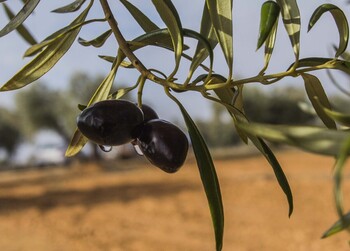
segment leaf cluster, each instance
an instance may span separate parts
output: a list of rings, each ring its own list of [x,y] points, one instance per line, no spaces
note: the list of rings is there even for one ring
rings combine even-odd
[[[6,1],[1,2],[10,20],[0,31],[1,37],[15,30],[31,45],[24,56],[33,58],[1,87],[0,92],[18,89],[32,83],[48,72],[67,52],[75,41],[84,46],[102,47],[108,39],[113,38],[118,46],[118,50],[111,55],[101,55],[100,57],[112,63],[110,72],[97,86],[94,93],[82,108],[104,99],[118,99],[137,88],[138,105],[142,107],[142,93],[147,84],[155,84],[163,86],[165,94],[177,104],[186,124],[198,165],[200,175],[207,198],[213,222],[216,242],[216,250],[221,250],[223,245],[224,221],[224,212],[219,183],[212,158],[203,137],[184,106],[176,97],[175,93],[192,91],[200,93],[204,98],[221,105],[232,119],[232,124],[241,140],[246,143],[251,142],[257,148],[270,164],[278,182],[288,201],[290,217],[293,211],[293,196],[287,178],[274,154],[265,142],[267,140],[292,145],[305,150],[336,157],[334,180],[335,188],[335,198],[341,223],[332,228],[329,233],[342,230],[350,225],[349,217],[343,213],[341,190],[343,166],[349,153],[349,131],[338,128],[338,124],[349,128],[349,115],[337,111],[333,111],[326,93],[321,82],[312,72],[320,70],[338,70],[350,74],[350,61],[338,58],[343,55],[347,47],[349,35],[348,22],[343,10],[332,4],[322,4],[315,10],[308,23],[309,32],[327,12],[332,16],[339,34],[339,43],[333,58],[322,58],[316,57],[300,59],[300,32],[302,28],[300,11],[297,0],[285,0],[267,1],[262,4],[257,48],[264,46],[264,67],[256,74],[246,79],[236,79],[233,75],[233,23],[232,0],[205,0],[203,6],[200,29],[196,31],[184,27],[175,4],[170,0],[151,0],[151,2],[163,23],[157,24],[144,14],[140,8],[127,0],[120,0],[121,5],[127,9],[135,23],[145,32],[132,40],[126,40],[119,27],[117,11],[112,11],[108,0],[76,0],[53,11],[57,15],[80,12],[71,23],[53,33],[39,43],[35,41],[23,23],[39,4],[40,0],[23,1],[23,8],[16,14],[12,13]],[[304,84],[306,94],[316,114],[324,122],[324,127],[289,125],[275,125],[286,121],[268,121],[274,125],[250,122],[247,116],[244,89],[247,84],[256,83],[267,85],[277,83],[285,77],[299,78]],[[290,67],[283,72],[266,74],[273,53],[277,35],[277,28],[280,21],[288,35],[295,58]],[[134,52],[150,46],[169,50],[173,52],[174,67],[169,73],[147,67]],[[118,72],[121,67],[139,72],[139,80],[127,87],[121,87],[112,92],[113,84]],[[104,22],[109,27],[89,40],[78,37],[81,27],[92,25],[97,22]],[[65,154],[71,156],[79,152],[88,141],[77,129]],[[227,66],[226,76],[216,74],[213,68],[214,50],[223,55]],[[178,72],[180,64],[183,59],[191,61],[185,81],[179,81]],[[106,15],[98,19],[87,19],[91,8],[94,4],[99,4]],[[192,56],[187,54],[186,38],[196,39],[197,43]],[[281,112],[275,107],[274,113]]]

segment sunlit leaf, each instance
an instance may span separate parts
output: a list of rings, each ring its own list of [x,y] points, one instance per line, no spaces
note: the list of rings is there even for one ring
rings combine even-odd
[[[348,212],[348,213],[344,215],[342,219],[340,219],[331,226],[322,236],[322,238],[326,238],[339,232],[346,229],[350,226],[350,212]]]
[[[276,24],[277,23],[280,12],[280,8],[278,4],[276,2],[272,1],[267,1],[262,5],[261,10],[260,19],[259,34],[258,38],[257,49],[258,49],[262,46],[269,36],[273,31],[273,29]]]
[[[7,91],[16,89],[21,88],[29,84],[38,79],[50,70],[61,58],[69,49],[78,35],[80,28],[77,28],[61,37],[49,45],[39,54],[31,61],[26,65],[18,72],[6,83],[0,88],[0,91]],[[86,17],[90,9],[91,3],[88,8],[77,17],[71,24],[81,23]]]
[[[114,82],[118,67],[119,67],[121,60],[117,59],[116,59],[109,74],[106,77],[99,86],[92,97],[88,103],[87,107],[99,101],[107,99],[111,89]],[[68,157],[73,156],[80,152],[80,151],[88,141],[88,139],[83,135],[81,133],[78,129],[76,129],[74,134],[68,147],[65,154]]]
[[[191,64],[186,82],[189,82],[194,72],[198,67],[212,52],[218,43],[213,25],[211,21],[209,12],[206,3],[204,3],[204,5],[201,23],[200,33],[209,43],[211,50],[212,51],[208,51],[208,48],[206,48],[205,44],[199,41],[198,41],[195,53],[192,61]]]
[[[289,36],[293,49],[295,55],[296,61],[297,62],[299,58],[300,44],[300,31],[301,25],[299,9],[296,0],[277,0],[278,5],[279,4],[282,11],[281,13],[285,28]]]
[[[71,3],[62,7],[56,9],[51,12],[58,13],[68,13],[78,11],[85,2],[87,0],[76,0]]]
[[[32,1],[27,1],[22,8],[10,21],[4,28],[0,30],[0,37],[1,37],[9,33],[14,30],[23,23],[26,19],[33,11],[36,7],[40,1],[41,0],[30,0]]]
[[[226,62],[229,68],[228,81],[230,81],[232,76],[233,58],[233,36],[232,13],[232,0],[206,0],[206,4],[207,4],[211,20],[219,43],[225,56]]]
[[[35,39],[28,30],[23,24],[20,24],[16,29],[18,32],[22,37],[25,41],[32,45],[36,44],[37,43]],[[13,13],[10,9],[6,4],[3,4],[5,11],[10,20],[14,18],[15,15]]]
[[[331,13],[336,23],[339,33],[340,39],[338,49],[335,56],[337,57],[339,56],[346,50],[348,42],[349,36],[349,28],[346,16],[342,10],[336,6],[332,4],[324,4],[320,6],[314,11],[314,12],[309,22],[308,30],[309,32],[319,19],[324,13],[329,12]]]
[[[179,67],[180,62],[183,49],[183,39],[182,26],[181,21],[176,9],[171,0],[151,0],[156,8],[158,13],[166,25],[169,31],[172,40],[175,56],[175,67],[173,71],[169,76],[169,80],[175,75]]]
[[[275,44],[277,31],[278,25],[278,19],[275,24],[272,28],[272,29],[265,42],[265,48],[264,55],[265,53],[264,60],[264,66],[262,70],[261,70],[259,74],[263,74],[267,68],[269,64],[273,51]]]
[[[348,74],[350,74],[350,62],[345,61],[337,59],[328,58],[324,58],[313,57],[309,58],[300,59],[298,65],[299,68],[304,67],[317,67],[325,69],[335,69],[340,70]],[[291,65],[290,68],[292,67]]]
[[[173,97],[172,98],[179,107],[184,118],[190,137],[192,144],[193,150],[196,158],[199,171],[202,182],[208,201],[212,219],[214,227],[216,242],[216,250],[218,251],[222,249],[223,236],[224,226],[224,213],[219,182],[216,174],[215,167],[213,162],[209,151],[204,140],[192,119],[180,102]]]
[[[325,91],[324,90],[322,85],[318,78],[312,75],[303,73],[305,74],[300,75],[303,77],[305,85],[306,92],[310,101],[319,117],[328,128],[335,129],[336,127],[334,120],[329,117],[325,112],[323,108],[324,107],[331,110],[331,106]]]
[[[240,123],[239,127],[246,132],[273,142],[294,146],[306,151],[324,155],[337,156],[345,139],[350,136],[349,131],[333,130],[325,128],[313,126],[298,126],[278,125],[274,125],[255,123]]]
[[[106,41],[112,33],[112,30],[110,29],[103,33],[99,36],[93,39],[88,41],[81,38],[78,38],[78,41],[81,45],[86,46],[93,46],[97,48],[102,46]]]
[[[82,26],[95,22],[104,22],[107,20],[103,19],[91,19],[93,20],[83,21],[85,22],[76,23],[74,22],[67,26],[55,32],[46,38],[41,42],[32,46],[25,51],[24,57],[29,57],[35,55],[41,51],[50,44],[66,35],[66,34],[71,32],[76,29],[80,29]]]

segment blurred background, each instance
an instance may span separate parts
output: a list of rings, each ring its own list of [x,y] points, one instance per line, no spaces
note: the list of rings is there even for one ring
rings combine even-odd
[[[206,199],[191,150],[185,164],[177,174],[169,175],[152,166],[129,145],[114,148],[108,154],[93,144],[88,144],[76,157],[66,158],[64,154],[76,126],[76,118],[79,113],[78,104],[86,104],[98,85],[108,73],[111,66],[96,55],[113,55],[117,47],[111,37],[103,48],[96,49],[83,47],[76,43],[55,67],[40,80],[19,91],[0,93],[0,250],[214,250],[214,235]],[[332,196],[332,174],[333,159],[304,153],[279,145],[272,145],[289,179],[294,194],[295,213],[289,220],[287,203],[267,162],[252,147],[241,142],[229,117],[224,108],[204,100],[200,95],[188,93],[177,95],[194,118],[213,155],[222,189],[226,218],[224,250],[345,250],[348,246],[346,232],[322,241],[319,236],[337,219]],[[244,89],[246,114],[251,121],[275,124],[320,124],[307,100],[302,79],[287,78],[272,86],[249,85]],[[235,78],[251,77],[263,67],[263,50],[255,51],[259,25],[260,1],[234,1],[234,18]],[[316,8],[326,1],[310,1],[300,3],[302,18],[301,57],[333,57],[333,45],[338,43],[338,33],[331,16],[324,16],[310,33],[306,33],[308,20]],[[71,1],[45,1],[40,3],[34,14],[25,23],[39,41],[70,22],[76,14],[60,15],[49,12]],[[29,60],[21,57],[29,46],[14,32],[0,39],[0,80],[3,84]],[[144,102],[154,108],[161,118],[169,120],[186,130],[177,106],[164,95],[162,87],[146,82]],[[349,77],[338,73],[333,75],[335,82],[324,72],[317,73],[335,109],[346,112],[349,106],[349,99],[337,86],[349,90]],[[273,73],[285,70],[293,61],[293,53],[286,33],[280,25],[274,54],[268,72]],[[172,54],[164,50],[146,49],[136,53],[148,67],[170,72],[174,64]],[[174,1],[185,28],[199,29],[203,1],[193,0],[189,9],[187,0]],[[115,1],[113,5],[120,27],[129,40],[143,32],[119,2]],[[115,88],[126,87],[134,84],[138,76],[134,71],[122,70],[117,74]],[[90,39],[108,29],[107,24],[93,24],[82,29],[81,38]],[[132,1],[157,23],[161,25],[161,20],[152,6],[139,1]],[[225,75],[227,65],[218,49],[214,70]],[[101,10],[96,4],[88,18],[103,17]],[[185,76],[190,63],[183,61],[179,74],[180,79]],[[21,1],[11,1],[10,6],[17,12],[21,6]],[[349,7],[345,1],[332,1],[346,11]],[[8,20],[1,9],[1,28]],[[185,43],[195,48],[195,42],[187,39]],[[125,98],[136,101],[135,92]],[[347,183],[344,191],[350,192]]]

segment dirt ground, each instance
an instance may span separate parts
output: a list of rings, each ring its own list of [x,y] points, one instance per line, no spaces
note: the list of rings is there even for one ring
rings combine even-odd
[[[214,250],[215,245],[212,225],[206,200],[195,163],[190,159],[178,173],[171,175],[164,173],[144,162],[125,161],[114,163],[75,165],[68,168],[49,168],[41,171],[35,170],[16,172],[10,171],[0,172],[0,251],[60,251],[64,250],[83,251],[101,250],[106,251],[143,251]],[[294,194],[295,210],[291,218],[288,218],[288,209],[286,200],[275,179],[272,170],[265,160],[259,156],[249,158],[223,159],[215,161],[221,185],[225,211],[225,233],[223,250],[250,251],[273,251],[277,250],[298,251],[349,250],[349,234],[345,231],[327,239],[320,239],[321,235],[337,218],[332,195],[332,171],[333,159],[294,151],[279,152],[277,155],[289,179]],[[345,192],[350,194],[350,185],[345,184]]]

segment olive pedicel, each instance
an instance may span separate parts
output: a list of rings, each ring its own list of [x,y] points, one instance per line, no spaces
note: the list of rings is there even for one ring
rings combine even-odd
[[[188,141],[186,136],[183,131],[173,124],[167,121],[160,119],[153,119],[143,124],[142,131],[137,139],[137,143],[146,158],[154,165],[166,172],[171,173],[177,172],[183,164],[186,158],[188,150]]]
[[[134,134],[133,130],[138,126],[143,123],[144,119],[143,112],[134,103],[124,100],[105,100],[96,103],[85,109],[82,112],[78,117],[77,124],[79,131],[90,140],[97,144],[110,146],[121,145],[130,142],[134,139]]]

